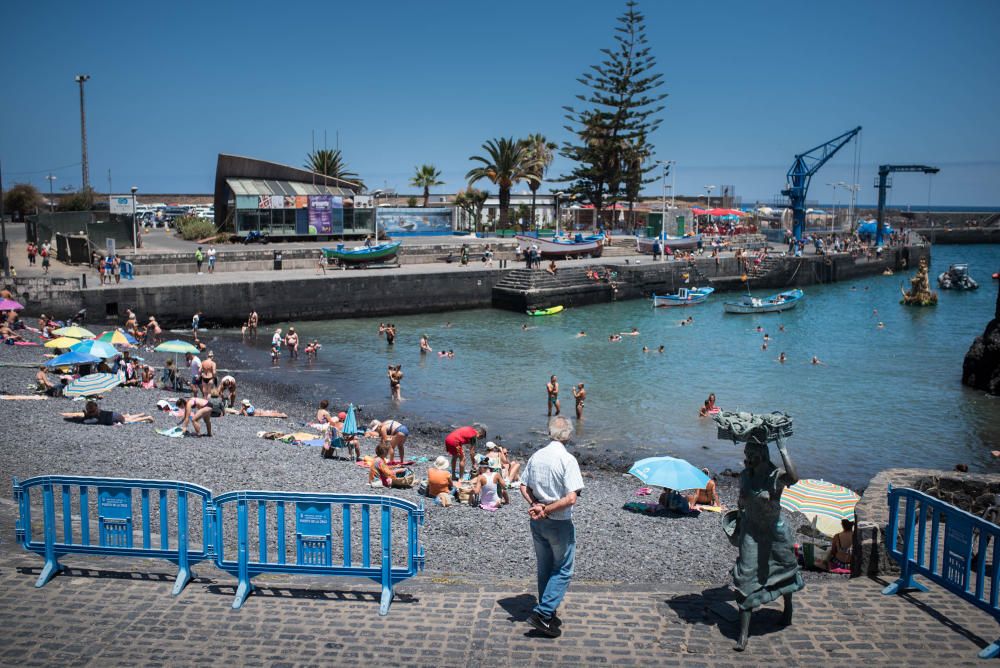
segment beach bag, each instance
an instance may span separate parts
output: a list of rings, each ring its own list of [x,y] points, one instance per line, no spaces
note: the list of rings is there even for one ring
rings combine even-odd
[[[723,529],[730,543],[735,547],[739,547],[740,539],[740,532],[741,510],[734,509],[723,514],[721,520]]]
[[[480,494],[475,492],[470,492],[468,499],[468,505],[475,508],[480,506]]]
[[[413,473],[410,469],[405,469],[397,473],[397,474],[392,480],[391,486],[394,488],[410,488],[414,485],[415,477]]]
[[[428,482],[426,479],[422,479],[418,485],[417,491],[419,496],[428,496]]]

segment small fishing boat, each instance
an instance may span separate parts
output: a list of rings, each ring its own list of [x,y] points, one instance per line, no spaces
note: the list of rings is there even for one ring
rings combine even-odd
[[[714,292],[714,288],[710,287],[697,287],[695,288],[680,288],[677,294],[673,295],[659,295],[653,294],[652,298],[654,307],[668,307],[697,305],[705,302],[709,296]]]
[[[968,290],[973,290],[979,287],[977,282],[968,274],[968,265],[963,263],[961,264],[952,264],[946,272],[942,272],[938,277],[939,286],[943,289]]]
[[[697,245],[702,239],[702,234],[678,237],[668,235],[664,237],[643,237],[637,238],[637,251],[641,253],[652,254],[653,252],[654,243],[659,242],[662,250],[663,246],[668,247],[671,251],[678,250],[689,250],[697,247]]]
[[[515,235],[518,245],[522,252],[526,252],[533,244],[537,247],[542,258],[551,259],[564,259],[572,257],[601,257],[605,236],[601,234],[586,236],[578,235],[572,239],[565,237],[556,237],[549,239],[539,238],[523,235]]]
[[[531,316],[542,316],[553,315],[563,311],[564,307],[562,305],[558,305],[544,309],[527,310],[527,314]]]
[[[744,295],[739,302],[724,302],[725,313],[748,314],[778,312],[784,311],[794,308],[804,295],[803,291],[799,289],[788,290],[763,299],[754,297],[750,294]]]
[[[335,248],[322,248],[327,260],[334,260],[344,265],[358,265],[387,262],[396,258],[401,242],[397,241],[378,244],[373,246],[348,249],[341,243]]]

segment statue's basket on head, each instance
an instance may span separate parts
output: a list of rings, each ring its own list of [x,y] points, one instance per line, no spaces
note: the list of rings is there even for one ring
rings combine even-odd
[[[747,443],[752,433],[762,428],[767,432],[767,442],[775,441],[793,436],[793,418],[785,413],[776,411],[769,414],[754,414],[743,412],[721,412],[714,417],[717,427],[717,437],[721,440],[731,440],[735,443]]]

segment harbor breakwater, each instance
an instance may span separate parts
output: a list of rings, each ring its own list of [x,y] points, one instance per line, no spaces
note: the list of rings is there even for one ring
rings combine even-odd
[[[686,285],[711,284],[719,291],[744,289],[742,264],[735,258],[699,257],[691,261],[656,262],[643,257],[638,265],[620,258],[587,262],[618,273],[614,289],[594,281],[572,288],[536,289],[529,285],[504,297],[501,282],[518,269],[489,269],[476,265],[460,271],[402,267],[398,269],[332,272],[322,275],[269,272],[235,275],[217,274],[206,280],[146,283],[142,279],[113,286],[81,288],[79,281],[66,281],[64,285],[18,283],[14,286],[28,316],[50,311],[57,303],[60,317],[86,307],[89,319],[119,322],[128,307],[139,314],[155,314],[163,325],[190,323],[191,314],[201,310],[211,325],[239,325],[253,308],[267,321],[329,319],[445,311],[495,306],[517,310],[542,305],[579,305],[649,297],[651,293],[668,293]],[[921,257],[930,258],[930,246],[905,246],[886,249],[880,259],[853,258],[846,254],[772,258],[767,271],[750,279],[754,290],[778,289],[842,281],[915,266]],[[533,271],[540,277],[548,273],[542,270]]]

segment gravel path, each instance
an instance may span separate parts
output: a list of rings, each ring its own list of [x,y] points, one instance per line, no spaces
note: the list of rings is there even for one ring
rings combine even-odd
[[[177,420],[155,410],[156,399],[176,395],[162,390],[114,389],[101,406],[125,413],[152,413],[156,423],[105,427],[65,422],[59,412],[81,410],[84,403],[61,399],[38,401],[0,401],[0,417],[7,437],[0,451],[0,494],[10,499],[12,478],[49,474],[175,479],[204,485],[215,493],[243,489],[367,493],[367,470],[345,461],[321,460],[319,448],[291,445],[257,438],[258,430],[301,430],[314,414],[316,397],[303,398],[296,387],[273,384],[256,384],[238,375],[240,397],[250,396],[256,406],[284,411],[289,420],[229,416],[213,421],[214,437],[169,439],[155,434],[153,429],[172,426]],[[622,510],[626,501],[655,501],[656,496],[638,497],[634,492],[641,485],[631,476],[583,461],[586,488],[576,509],[577,545],[576,575],[579,580],[724,584],[737,553],[721,532],[719,514],[706,512],[690,517],[651,517]],[[534,575],[534,559],[524,501],[511,489],[512,504],[494,513],[463,506],[442,508],[429,503],[422,539],[426,547],[428,573],[520,579]],[[36,369],[28,366],[41,360],[42,348],[0,346],[0,393],[29,395]],[[411,432],[406,447],[407,459],[444,455],[443,436],[450,426],[408,422]],[[735,481],[727,476],[718,479],[721,498],[727,506],[735,506]],[[238,352],[222,346],[214,348],[220,368],[238,359]],[[167,356],[145,351],[138,353],[155,365],[162,365]],[[417,501],[415,490],[388,490],[392,494]],[[417,478],[426,477],[427,462],[414,465]],[[365,440],[362,454],[373,454],[375,440]],[[342,411],[344,403],[330,396],[332,405]],[[362,411],[359,421],[373,418]]]

